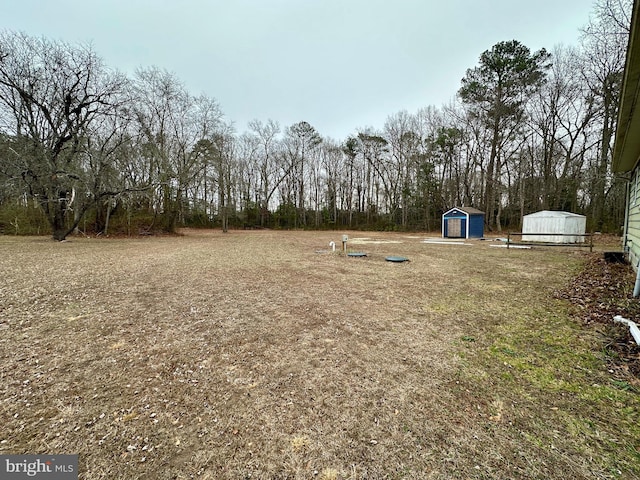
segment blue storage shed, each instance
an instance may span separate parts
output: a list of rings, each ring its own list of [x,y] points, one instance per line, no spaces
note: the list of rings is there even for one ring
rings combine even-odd
[[[442,236],[445,238],[483,238],[484,234],[484,212],[470,207],[457,207],[451,209],[443,214],[442,219]]]

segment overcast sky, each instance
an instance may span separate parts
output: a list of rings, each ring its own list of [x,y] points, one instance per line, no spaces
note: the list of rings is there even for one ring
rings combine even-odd
[[[586,24],[593,2],[585,0],[160,0],[0,0],[0,27],[69,42],[90,42],[110,67],[132,74],[137,67],[156,66],[175,73],[193,94],[205,93],[219,102],[227,120],[233,121],[237,132],[244,132],[250,119],[275,120],[285,127],[305,119],[322,135],[340,140],[366,126],[382,129],[386,117],[404,109],[414,114],[421,107],[447,104],[454,98],[466,69],[476,66],[481,53],[500,41],[516,39],[534,51],[544,47],[550,50],[557,44],[576,45],[580,35],[579,28]]]

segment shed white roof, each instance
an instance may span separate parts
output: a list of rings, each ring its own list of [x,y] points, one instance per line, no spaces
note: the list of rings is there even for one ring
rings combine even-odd
[[[562,211],[554,211],[544,210],[537,212],[533,213],[523,216],[526,217],[540,217],[553,218],[580,217],[584,217],[583,215]]]

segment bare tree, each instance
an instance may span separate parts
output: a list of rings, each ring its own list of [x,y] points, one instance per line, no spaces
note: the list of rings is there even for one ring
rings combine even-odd
[[[358,139],[352,136],[347,138],[342,146],[342,150],[346,163],[345,167],[347,180],[343,182],[343,199],[342,203],[343,207],[347,209],[348,213],[348,226],[352,228],[353,224],[354,202],[353,203],[354,192],[356,195],[356,203],[355,208],[359,213],[361,210],[361,195],[363,187],[361,168],[357,161],[358,155]]]
[[[171,73],[156,68],[138,69],[135,85],[137,100],[135,111],[137,120],[145,142],[145,150],[151,159],[160,196],[159,208],[163,216],[163,228],[167,231],[173,231],[179,220],[183,220],[185,207],[188,203],[187,192],[206,166],[206,149],[198,148],[199,141],[210,138],[219,130],[222,114],[215,100],[205,96],[194,97],[188,93],[180,81]]]
[[[258,204],[260,211],[260,226],[265,226],[266,215],[272,198],[283,178],[278,164],[279,160],[279,152],[280,146],[278,137],[281,130],[279,124],[273,120],[269,119],[266,123],[256,120],[249,122],[249,127],[257,145],[255,166],[259,180],[259,185],[257,188],[257,193],[259,197]]]
[[[543,49],[532,54],[527,47],[515,41],[500,42],[480,55],[480,66],[467,70],[459,94],[464,103],[468,105],[472,112],[481,119],[490,133],[491,148],[486,173],[486,185],[485,204],[488,225],[500,227],[497,211],[501,205],[499,198],[501,168],[504,157],[502,150],[506,143],[511,140],[510,135],[519,127],[524,117],[525,105],[530,96],[544,81],[545,70],[549,67],[549,54]]]
[[[417,132],[417,124],[414,117],[404,110],[388,117],[385,122],[384,133],[390,149],[390,155],[389,159],[391,163],[388,181],[390,208],[392,219],[396,210],[400,210],[400,222],[403,227],[407,227],[410,200],[415,190],[413,183],[415,179],[415,168],[414,162],[417,158],[422,140]]]
[[[612,178],[610,169],[612,148],[617,119],[619,99],[630,27],[632,0],[599,0],[595,2],[593,14],[584,30],[581,43],[584,57],[583,66],[584,79],[589,87],[596,103],[599,108],[600,132],[598,155],[591,164],[589,173],[590,183],[588,187],[591,199],[591,209],[595,228],[601,229],[605,221],[605,206],[608,193],[612,185]]]
[[[107,234],[112,211],[126,196],[145,191],[151,184],[147,181],[132,181],[131,177],[127,178],[123,173],[127,171],[129,163],[133,161],[130,157],[131,149],[131,133],[130,128],[131,118],[126,108],[118,110],[117,115],[103,116],[92,124],[87,134],[85,143],[80,153],[80,158],[84,165],[85,177],[85,191],[90,193],[86,198],[94,200],[93,209],[95,213],[93,228],[95,232]],[[82,208],[75,208],[74,213],[78,221]],[[76,194],[75,201],[71,206],[81,203]]]
[[[28,36],[24,34],[5,31],[0,34],[0,109],[5,122],[2,127],[5,133],[15,138],[15,155],[7,157],[13,161],[29,195],[37,200],[49,223],[54,240],[64,240],[76,227],[86,210],[100,193],[100,178],[108,169],[88,171],[82,157],[88,148],[87,141],[92,134],[91,127],[106,117],[117,116],[126,82],[123,76],[108,72],[102,61],[90,47],[71,45]],[[70,214],[75,207],[76,215]],[[95,188],[88,188],[91,183]]]
[[[208,144],[210,151],[207,155],[213,159],[214,170],[216,174],[215,181],[217,185],[218,197],[218,210],[222,231],[226,233],[229,226],[230,204],[232,200],[233,180],[233,176],[235,156],[234,154],[236,142],[231,125],[228,125],[217,133],[213,134],[211,140],[203,140],[202,142]]]
[[[320,136],[315,129],[308,122],[302,121],[288,127],[286,134],[286,146],[287,166],[285,171],[287,175],[291,177],[293,184],[292,194],[296,213],[294,221],[294,227],[302,226],[306,225],[306,199],[307,195],[306,184],[306,163],[317,147],[321,144],[322,140]]]
[[[554,62],[549,72],[548,81],[534,97],[530,103],[528,124],[532,135],[528,140],[530,167],[527,181],[524,177],[524,168],[520,168],[521,182],[532,182],[536,176],[539,181],[539,188],[530,189],[530,194],[534,192],[538,199],[526,198],[527,210],[548,209],[564,209],[572,211],[577,210],[577,192],[581,188],[582,170],[586,151],[592,147],[594,142],[583,142],[583,133],[592,131],[597,112],[593,97],[583,80],[581,73],[581,59],[576,49],[564,47],[556,47],[553,52]],[[526,194],[522,191],[521,208],[521,215],[525,213],[525,200]]]
[[[344,155],[342,149],[338,143],[329,139],[324,139],[320,152],[322,169],[325,175],[326,199],[326,205],[328,213],[328,221],[332,224],[337,224],[338,218],[339,202],[338,204],[339,192],[346,177]]]
[[[363,160],[364,170],[365,190],[366,192],[365,203],[366,220],[368,224],[382,211],[388,212],[388,207],[391,193],[389,180],[390,166],[388,160],[388,142],[380,133],[368,128],[358,133],[357,137],[358,141],[358,151]],[[385,205],[381,205],[381,197],[384,197]]]

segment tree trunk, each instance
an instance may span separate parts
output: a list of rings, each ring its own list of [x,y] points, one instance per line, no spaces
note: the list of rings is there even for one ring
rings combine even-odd
[[[493,133],[491,143],[491,151],[487,171],[485,193],[485,206],[487,218],[487,225],[490,227],[494,226],[495,222],[495,206],[496,202],[495,189],[495,185],[496,175],[493,170],[497,170],[496,165],[496,160],[498,152],[499,128],[499,122],[496,120],[493,127]]]
[[[57,241],[64,241],[69,232],[65,224],[66,195],[66,191],[57,188],[55,194],[47,196],[45,200],[45,212],[48,220],[51,227],[53,239]]]
[[[109,222],[112,209],[111,203],[110,199],[107,203],[107,208],[105,220],[104,231],[104,235],[108,235]]]
[[[595,227],[598,231],[602,230],[604,223],[604,218],[606,195],[606,183],[609,159],[610,144],[615,126],[615,121],[616,109],[614,105],[615,89],[613,78],[610,76],[605,80],[603,88],[604,92],[603,97],[604,114],[601,141],[601,148],[599,162],[597,168],[597,175],[595,189],[593,213]]]
[[[228,215],[227,204],[226,206],[227,201],[225,193],[225,189],[224,185],[219,185],[219,206],[221,221],[222,231],[227,234],[228,228]]]

